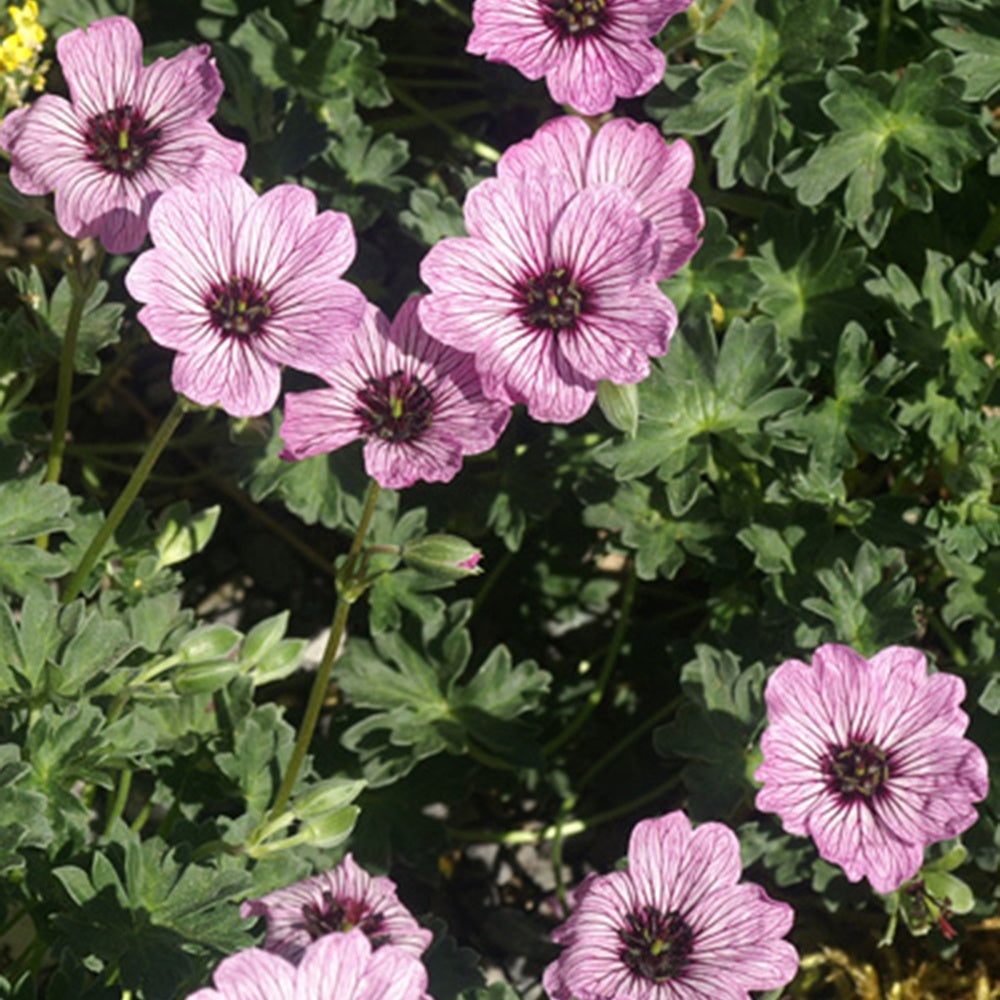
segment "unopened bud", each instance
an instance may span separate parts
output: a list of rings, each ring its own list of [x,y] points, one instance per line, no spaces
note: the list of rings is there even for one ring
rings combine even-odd
[[[483,569],[479,565],[482,555],[481,551],[465,540],[457,536],[445,534],[434,534],[404,545],[402,549],[402,558],[407,565],[417,569],[424,573],[444,580],[453,581],[481,573]]]

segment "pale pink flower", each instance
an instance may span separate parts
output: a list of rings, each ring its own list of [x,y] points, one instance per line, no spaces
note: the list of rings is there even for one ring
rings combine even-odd
[[[512,403],[524,402],[535,420],[569,422],[582,416],[592,405],[599,380],[635,384],[649,375],[649,357],[664,354],[677,323],[676,308],[659,290],[653,278],[661,244],[651,224],[639,216],[634,197],[622,188],[603,184],[580,189],[566,173],[529,171],[520,176],[488,179],[469,192],[463,212],[469,236],[442,239],[426,254],[420,275],[432,292],[420,305],[421,320],[432,337],[474,354],[487,396]]]
[[[400,490],[418,481],[448,482],[458,473],[464,456],[491,449],[509,420],[509,406],[485,398],[472,356],[429,338],[418,318],[418,296],[406,301],[391,324],[375,306],[369,306],[362,324],[350,337],[345,361],[320,373],[330,387],[287,395],[281,433],[286,445],[283,458],[298,459],[338,449],[357,438],[363,440],[365,469],[383,487]]]
[[[632,97],[648,93],[663,77],[666,56],[649,41],[664,28],[668,18],[690,6],[691,0],[476,0],[472,11],[474,27],[467,44],[467,51],[514,67],[531,81],[545,77],[552,99],[590,116],[611,110],[617,97]]]
[[[176,350],[172,379],[175,390],[203,406],[218,405],[235,417],[260,416],[274,405],[280,390],[280,365],[286,364],[316,375],[338,364],[349,350],[349,338],[360,322],[366,302],[358,289],[339,279],[354,257],[355,240],[351,221],[342,213],[318,210],[313,192],[296,185],[277,185],[260,197],[236,174],[215,174],[197,190],[173,188],[159,198],[148,220],[154,247],[139,256],[124,277],[129,294],[145,304],[137,316],[158,344]]]
[[[589,878],[578,889],[570,917],[552,933],[565,950],[544,972],[544,987],[555,1000],[749,1000],[749,991],[778,988],[793,979],[799,962],[795,948],[781,938],[791,929],[794,913],[789,905],[771,900],[757,884],[740,882],[741,869],[739,843],[733,831],[714,821],[693,829],[680,811],[637,823],[630,838],[627,869]]]
[[[660,256],[653,276],[658,282],[667,279],[691,258],[701,243],[698,234],[704,225],[704,217],[698,197],[689,189],[694,170],[694,156],[690,146],[681,139],[668,145],[656,127],[647,123],[639,124],[627,118],[617,118],[605,123],[596,133],[582,118],[565,116],[547,122],[530,138],[509,147],[503,154],[497,166],[498,177],[518,177],[539,169],[566,172],[578,189],[604,184],[618,185],[634,195],[639,215],[650,222],[660,239]]]
[[[142,38],[131,20],[116,15],[63,35],[56,44],[57,55],[72,99],[43,94],[31,106],[10,112],[0,128],[0,145],[11,154],[10,182],[25,195],[55,192],[55,214],[62,229],[73,237],[96,236],[111,253],[135,251],[145,238],[150,210],[161,192],[177,185],[200,186],[208,173],[220,170],[240,172],[246,153],[241,143],[222,137],[209,123],[224,88],[207,44],[188,48],[170,59],[159,59],[145,68],[142,63]]]
[[[987,762],[980,748],[963,737],[969,719],[960,707],[966,691],[962,679],[942,672],[928,676],[925,655],[915,648],[892,646],[867,660],[848,646],[829,644],[816,649],[810,665],[794,659],[782,663],[769,679],[765,691],[769,722],[761,741],[764,759],[755,776],[764,785],[755,798],[758,809],[777,813],[788,833],[812,836],[821,857],[842,867],[851,882],[866,877],[877,892],[891,893],[919,871],[926,846],[957,835],[978,820],[973,803],[984,798],[988,790]]]
[[[370,875],[356,864],[349,852],[335,868],[242,904],[239,912],[243,918],[264,916],[268,925],[264,948],[297,963],[311,942],[331,934],[344,934],[357,927],[367,937],[373,950],[390,944],[418,958],[432,942],[432,932],[421,927],[397,897],[395,884],[387,877]]]
[[[326,935],[308,947],[297,965],[278,955],[256,948],[247,949],[230,956],[220,963],[213,975],[214,987],[203,988],[188,996],[188,1000],[426,1000],[427,975],[422,963],[410,953],[393,946],[382,947],[374,956],[371,944],[359,929],[346,934]]]

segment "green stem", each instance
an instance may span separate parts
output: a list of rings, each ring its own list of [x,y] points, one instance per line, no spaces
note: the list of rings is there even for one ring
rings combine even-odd
[[[501,157],[499,151],[486,143],[474,139],[457,129],[437,114],[433,112],[401,88],[390,83],[389,87],[393,98],[416,113],[428,122],[449,135],[456,145],[471,152],[489,163],[497,163]]]
[[[62,594],[62,603],[68,603],[78,596],[106,544],[134,502],[157,460],[187,411],[187,403],[179,396],[169,413],[164,419],[100,529],[92,540],[75,572]]]
[[[444,12],[468,28],[472,27],[473,23],[470,17],[447,0],[435,0],[436,5]]]
[[[74,257],[71,271],[67,272],[72,294],[70,310],[63,336],[58,377],[56,401],[51,440],[49,444],[46,472],[46,482],[56,482],[60,479],[67,436],[77,342],[84,309],[96,283],[103,259],[103,252],[99,252],[92,264],[89,273],[85,274],[78,258]]]
[[[353,577],[359,556],[375,510],[379,489],[378,483],[372,480],[369,485],[358,527],[343,570],[343,586],[338,582],[338,596],[330,634],[311,689],[306,709],[288,765],[274,802],[265,822],[272,822],[282,813],[291,796],[313,736],[329,686],[332,670],[346,627],[350,607],[360,594],[353,590]],[[250,834],[251,844],[256,839]]]
[[[641,738],[664,719],[672,715],[683,701],[683,696],[679,695],[665,704],[626,736],[615,744],[588,769],[579,780],[577,784],[578,791],[588,784],[594,777],[626,749]]]
[[[482,606],[486,598],[495,587],[501,576],[513,560],[514,553],[506,548],[503,554],[496,564],[491,569],[484,581],[479,587],[473,602],[471,615],[474,616]]]
[[[935,612],[931,612],[926,615],[927,623],[947,649],[955,665],[961,670],[967,670],[969,666],[969,661],[965,652],[953,636],[948,628]]]
[[[595,688],[591,691],[581,709],[574,719],[559,733],[544,746],[543,755],[549,756],[569,742],[584,726],[603,699],[629,625],[631,612],[636,590],[636,574],[634,565],[630,564],[628,574],[625,578],[620,613],[613,632]]]
[[[1000,240],[1000,208],[994,208],[974,244],[974,251],[985,256],[990,253]]]
[[[568,820],[559,827],[555,824],[540,830],[497,831],[448,829],[449,835],[458,841],[480,843],[496,843],[508,845],[535,844],[554,840],[560,833],[563,838],[578,834],[619,818],[660,797],[680,783],[680,775],[678,774],[634,799],[584,819]]]
[[[878,19],[875,58],[875,69],[878,71],[887,69],[888,55],[888,42],[892,16],[892,0],[881,0]]]
[[[474,743],[470,742],[465,745],[465,751],[472,759],[485,766],[495,770],[504,770],[508,771],[517,770],[516,766],[504,759],[485,750]]]
[[[121,771],[115,792],[115,796],[107,815],[104,828],[104,836],[109,837],[115,822],[123,815],[130,791],[133,773],[131,769],[127,768]]]

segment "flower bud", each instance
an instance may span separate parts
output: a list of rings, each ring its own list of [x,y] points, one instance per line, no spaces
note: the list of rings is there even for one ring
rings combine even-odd
[[[465,540],[457,536],[445,534],[434,534],[404,545],[402,549],[402,558],[407,565],[433,577],[449,581],[456,581],[482,572],[479,563],[482,557],[481,551]]]

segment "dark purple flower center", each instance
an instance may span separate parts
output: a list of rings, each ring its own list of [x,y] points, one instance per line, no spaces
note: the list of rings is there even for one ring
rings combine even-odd
[[[269,304],[270,294],[253,279],[233,275],[226,282],[213,282],[204,301],[210,314],[212,325],[224,336],[231,336],[247,339],[259,333],[272,314],[272,309]]]
[[[519,289],[522,301],[522,317],[529,325],[558,332],[574,328],[585,304],[585,293],[563,267],[553,268],[541,275],[525,280]]]
[[[579,38],[594,34],[600,34],[608,21],[607,0],[547,0],[544,16],[546,24],[563,38]]]
[[[98,164],[108,172],[129,176],[142,170],[153,153],[159,148],[161,131],[149,123],[140,111],[128,103],[93,116],[88,120],[83,137],[87,147],[87,159]]]
[[[687,966],[694,946],[694,933],[682,916],[674,911],[661,912],[650,905],[639,911],[631,911],[626,916],[626,926],[617,931],[623,946],[618,955],[628,968],[637,975],[655,983],[661,983],[679,976]]]
[[[395,443],[410,441],[422,434],[432,423],[434,411],[434,401],[431,391],[415,376],[401,370],[397,370],[386,377],[380,378],[373,377],[366,379],[364,388],[358,391],[357,396],[360,406],[354,411],[361,420],[364,434]]]
[[[301,926],[310,936],[312,940],[334,932],[347,932],[356,927],[361,929],[368,938],[374,950],[390,941],[390,935],[384,932],[384,917],[379,913],[370,911],[364,902],[351,900],[338,900],[330,890],[324,890],[321,903],[308,903],[303,905]]]
[[[853,739],[845,747],[832,747],[826,761],[826,773],[832,789],[847,799],[865,798],[871,799],[881,794],[890,775],[890,763],[888,753],[869,741]]]

